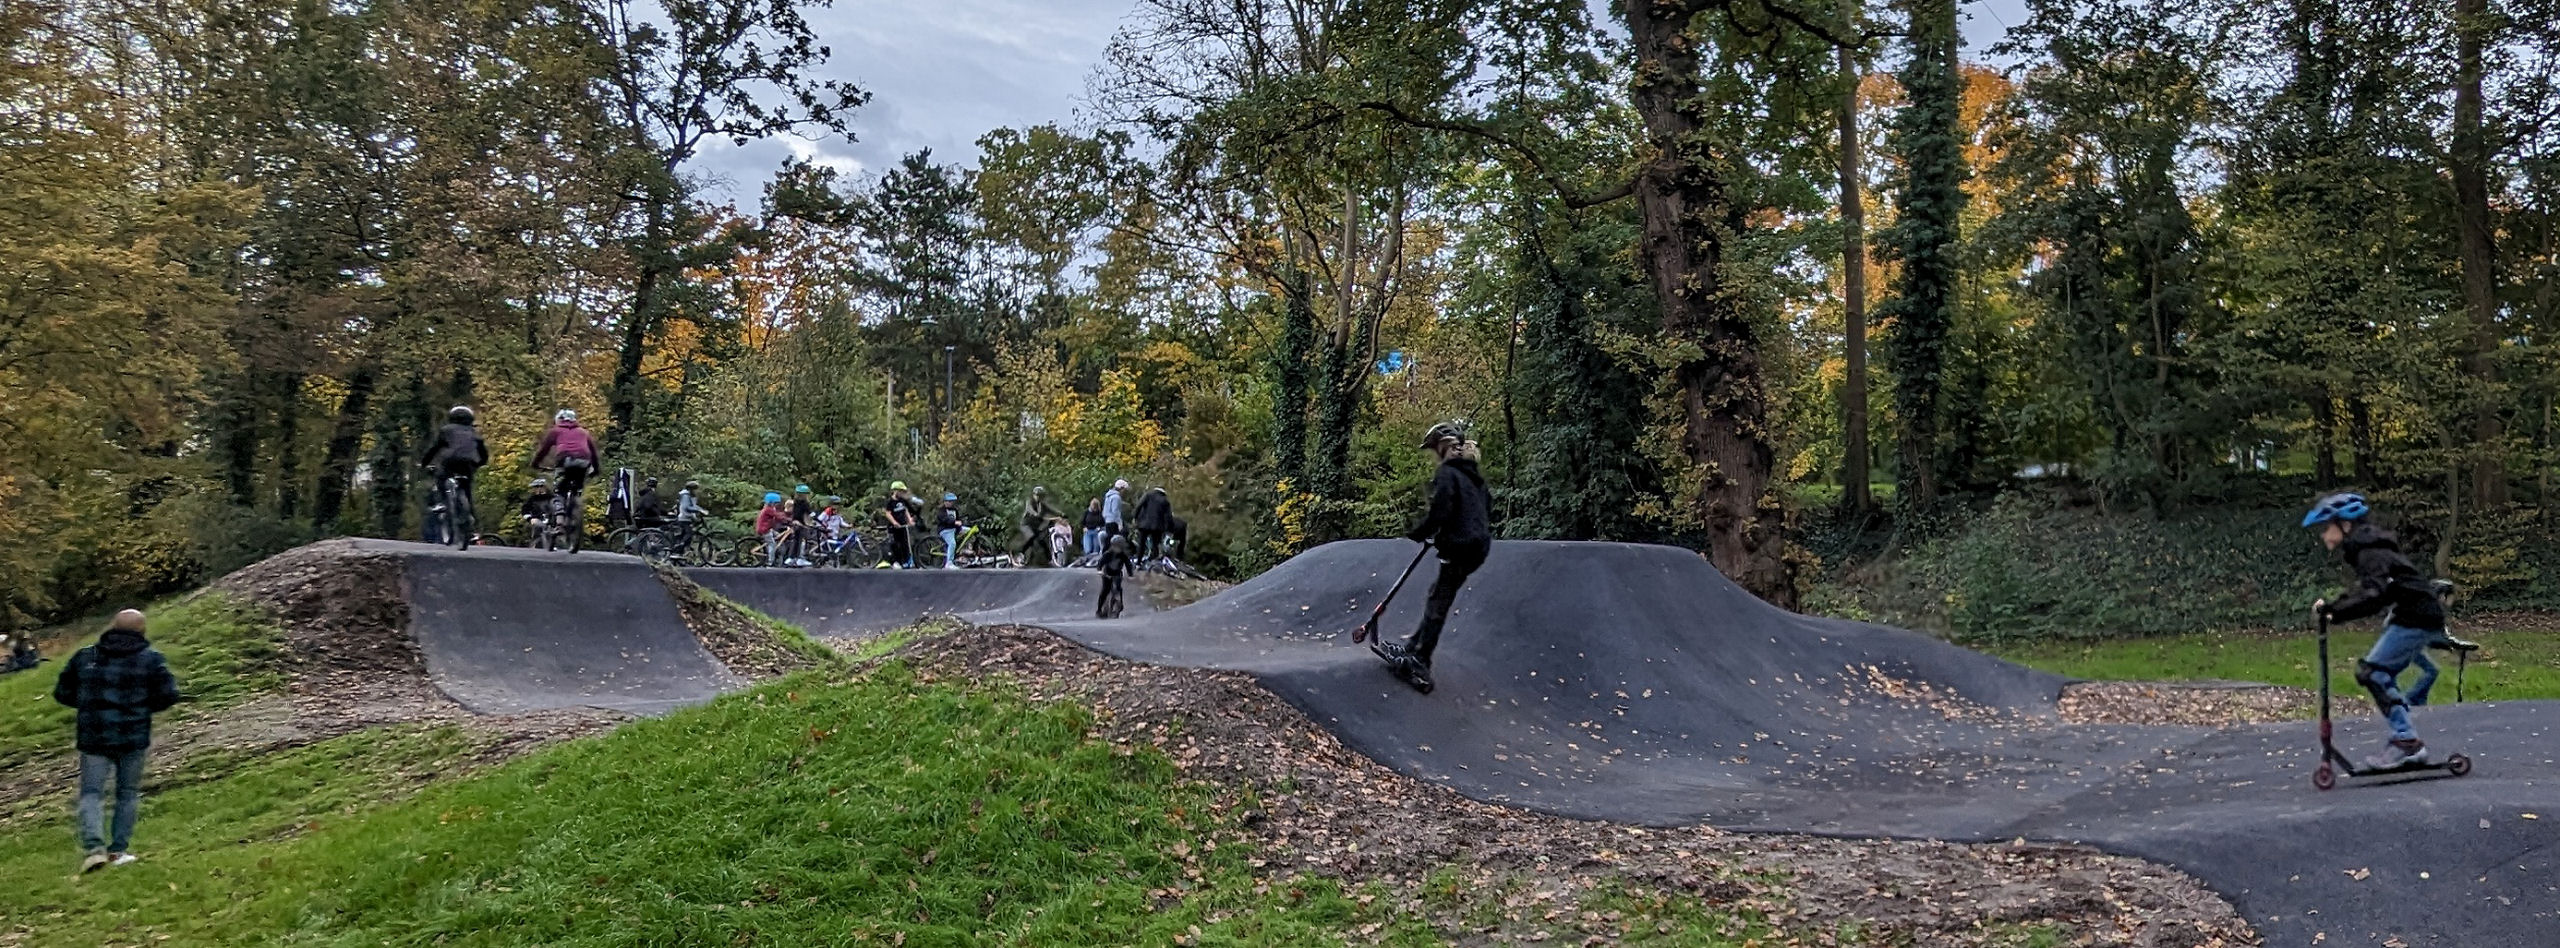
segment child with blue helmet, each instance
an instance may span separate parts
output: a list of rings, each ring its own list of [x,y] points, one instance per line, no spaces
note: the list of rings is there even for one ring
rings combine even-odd
[[[2324,498],[2304,516],[2302,527],[2318,529],[2327,548],[2339,551],[2358,581],[2333,601],[2325,599],[2313,603],[2317,617],[2339,623],[2384,613],[2385,630],[2367,655],[2358,661],[2356,678],[2370,693],[2391,727],[2393,737],[2383,753],[2367,762],[2370,767],[2382,769],[2429,762],[2428,752],[2411,725],[2409,707],[2424,705],[2438,670],[2424,653],[2430,645],[2451,641],[2445,631],[2445,611],[2433,586],[2401,551],[2394,534],[2370,523],[2371,506],[2362,495],[2343,492]],[[2414,663],[2421,671],[2414,687],[2404,694],[2397,684],[2398,676]]]

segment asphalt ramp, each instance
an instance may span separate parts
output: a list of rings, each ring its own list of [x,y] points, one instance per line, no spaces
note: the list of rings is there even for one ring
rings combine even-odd
[[[951,616],[979,625],[1042,623],[1092,616],[1101,585],[1097,571],[1061,569],[977,569],[939,570],[704,568],[686,571],[695,582],[732,601],[793,624],[812,635],[833,638],[855,638],[896,630],[936,616]],[[1139,595],[1133,587],[1126,595],[1134,601]]]
[[[2534,702],[2424,709],[2419,724],[2439,751],[2462,750],[2479,763],[2471,777],[2313,790],[2316,738],[2311,723],[2225,729],[2067,725],[2055,711],[2064,680],[1903,630],[1789,614],[1750,597],[1691,550],[1611,543],[1502,542],[1459,599],[1435,662],[1436,693],[1415,694],[1348,636],[1417,550],[1399,541],[1350,541],[1317,548],[1222,594],[1172,612],[1042,624],[1100,651],[1131,660],[1247,671],[1356,749],[1409,775],[1444,783],[1478,799],[1576,817],[1655,825],[1706,823],[1733,830],[1981,841],[2059,839],[2155,860],[2189,872],[2232,901],[2272,945],[2560,946],[2560,703]],[[1414,627],[1437,566],[1427,559],[1386,614],[1385,632],[1400,637]],[[2360,752],[2380,742],[2377,723],[2342,721],[2340,738]]]
[[[594,707],[647,715],[709,700],[742,684],[702,647],[664,586],[645,563],[628,556],[480,547],[464,552],[421,544],[368,540],[362,548],[402,554],[410,629],[434,685],[475,714],[507,714],[561,708]]]

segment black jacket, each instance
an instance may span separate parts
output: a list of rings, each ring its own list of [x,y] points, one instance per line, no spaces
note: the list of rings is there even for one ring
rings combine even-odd
[[[2441,603],[2413,563],[2400,551],[2394,534],[2369,524],[2356,525],[2340,547],[2344,560],[2357,573],[2358,583],[2329,604],[2328,615],[2334,621],[2351,621],[2390,610],[2390,623],[2420,630],[2442,630],[2446,618]]]
[[[1134,527],[1139,530],[1150,531],[1169,531],[1172,526],[1173,513],[1168,495],[1160,490],[1150,490],[1138,503],[1134,517]]]
[[[1081,528],[1088,530],[1100,530],[1106,526],[1101,510],[1097,506],[1086,509],[1081,522]]]
[[[1463,452],[1451,456],[1440,465],[1432,481],[1430,505],[1426,518],[1407,534],[1409,539],[1434,542],[1445,551],[1463,552],[1489,548],[1491,540],[1489,493],[1474,458]]]
[[[421,460],[424,466],[461,474],[471,473],[488,462],[488,452],[484,441],[473,426],[455,423],[449,423],[443,426],[435,440],[430,442]]]
[[[142,633],[111,629],[95,644],[76,652],[64,666],[52,695],[57,702],[76,710],[76,747],[84,753],[111,755],[149,748],[153,715],[174,705],[180,698],[178,685],[161,654],[150,647]]]
[[[663,519],[663,510],[655,488],[644,488],[636,494],[631,513],[635,520],[656,521]]]
[[[1098,566],[1103,576],[1116,578],[1128,575],[1130,571],[1131,557],[1129,553],[1107,550],[1101,555]]]

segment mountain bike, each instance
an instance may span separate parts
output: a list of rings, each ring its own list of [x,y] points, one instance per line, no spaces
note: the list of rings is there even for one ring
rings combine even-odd
[[[476,540],[477,523],[469,493],[461,489],[460,477],[446,473],[437,481],[437,496],[429,509],[431,522],[442,541],[458,550],[467,550]]]
[[[535,524],[533,548],[549,551],[562,550],[574,555],[581,547],[583,540],[583,509],[582,490],[559,490],[554,492],[549,518]]]
[[[817,567],[868,568],[877,565],[877,556],[858,530],[848,529],[842,536],[820,539],[809,545],[804,557]]]
[[[982,533],[977,526],[961,526],[956,537],[956,549],[948,560],[957,568],[1010,568],[1015,565],[1009,556],[997,549],[992,541]],[[919,552],[919,563],[945,560],[946,545],[937,531],[932,536],[925,549]]]

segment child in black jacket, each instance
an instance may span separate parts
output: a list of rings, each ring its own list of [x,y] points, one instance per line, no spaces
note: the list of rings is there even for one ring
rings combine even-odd
[[[1115,535],[1108,540],[1100,561],[1103,583],[1101,595],[1097,605],[1097,618],[1110,619],[1119,617],[1123,610],[1123,578],[1130,572],[1131,564],[1130,544],[1127,537]]]
[[[2445,630],[2445,612],[2435,590],[2399,548],[2394,534],[2366,521],[2372,509],[2361,495],[2343,492],[2324,499],[2307,514],[2302,525],[2319,529],[2326,547],[2340,552],[2358,579],[2355,585],[2335,599],[2314,602],[2314,613],[2325,621],[2344,622],[2388,612],[2383,632],[2369,653],[2357,663],[2357,679],[2371,694],[2394,734],[2384,752],[2366,762],[2376,770],[2428,762],[2428,752],[2411,725],[2409,707],[2423,704],[2435,677],[2435,665],[2424,656],[2428,646],[2452,642]],[[2423,670],[2414,688],[2404,695],[2396,678],[2414,663]]]

